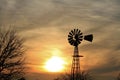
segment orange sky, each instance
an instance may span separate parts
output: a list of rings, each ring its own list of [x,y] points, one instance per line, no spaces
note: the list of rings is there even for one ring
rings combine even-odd
[[[30,67],[28,75],[29,80],[34,80],[37,76],[39,80],[41,76],[42,80],[47,80],[45,76],[51,75],[44,71],[43,67],[46,61],[53,56],[58,56],[64,59],[67,63],[65,66],[70,67],[66,69],[66,71],[70,71],[71,60],[74,48],[69,44],[67,40],[67,36],[70,30],[76,28],[80,29],[83,33],[84,35],[89,34],[89,33],[94,35],[94,39],[92,43],[83,40],[79,47],[80,54],[84,56],[81,60],[81,68],[85,70],[89,70],[90,72],[94,73],[97,80],[112,80],[115,76],[120,70],[120,58],[119,60],[120,54],[120,35],[119,37],[120,31],[120,5],[120,1],[118,0],[83,0],[31,0],[0,0],[0,25],[6,28],[10,26],[11,25],[13,25],[23,38],[24,36],[26,40],[25,46],[26,45],[28,49],[28,50],[26,54],[26,60],[28,64],[26,64]],[[53,77],[49,79],[48,80],[49,80],[53,78]],[[112,76],[110,75],[114,75],[114,77]]]

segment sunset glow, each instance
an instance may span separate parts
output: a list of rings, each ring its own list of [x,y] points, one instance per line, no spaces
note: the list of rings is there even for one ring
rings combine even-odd
[[[73,32],[74,29],[79,29],[82,34],[82,40],[80,44],[78,45],[78,49],[79,55],[81,55],[85,57],[80,57],[79,61],[80,65],[80,70],[83,71],[88,71],[95,80],[113,80],[117,79],[117,75],[120,74],[120,0],[0,0],[0,35],[4,38],[3,39],[0,37],[0,51],[2,53],[4,53],[2,57],[5,58],[5,53],[7,51],[10,51],[15,48],[9,49],[5,49],[7,48],[9,44],[7,43],[12,42],[16,42],[14,40],[10,39],[10,41],[6,40],[8,39],[1,34],[2,32],[6,35],[4,31],[4,30],[7,31],[7,29],[14,29],[18,36],[16,39],[23,38],[23,45],[26,48],[19,52],[22,53],[25,49],[25,54],[23,55],[19,55],[20,57],[22,56],[24,62],[23,67],[28,68],[24,70],[21,71],[24,71],[25,75],[20,75],[26,79],[24,80],[54,80],[58,77],[60,77],[58,75],[66,73],[71,73],[73,67],[71,63],[75,60],[73,54],[74,56],[76,50],[73,50],[76,48],[72,45],[71,39],[75,40],[75,36],[76,36],[76,40],[78,40],[78,35],[75,35],[71,37],[70,32]],[[87,41],[85,37],[85,36],[91,34],[93,34],[93,41],[91,42]],[[4,61],[0,57],[0,63],[6,62],[5,63],[6,66],[7,62],[15,61],[13,60],[7,60],[12,57],[8,55],[8,59]],[[3,69],[4,65],[1,65],[0,64],[0,68],[3,66]],[[75,31],[74,33],[79,32],[80,31]],[[3,43],[7,44],[6,47]],[[9,39],[13,37],[9,36]],[[16,54],[12,54],[10,55],[15,55],[16,57]],[[6,68],[5,70],[4,72],[6,73]],[[9,45],[12,46],[12,43]],[[1,50],[5,50],[6,51],[2,51]],[[8,80],[12,80],[14,79],[10,79]],[[19,79],[15,79],[13,80],[17,80]],[[71,44],[68,43],[71,42]],[[12,69],[12,67],[9,68]],[[2,80],[1,77],[0,80]],[[67,38],[70,37],[69,39]]]
[[[64,68],[64,63],[65,63],[63,59],[59,57],[53,56],[53,57],[49,59],[46,63],[45,68],[50,72],[59,72],[63,70]]]

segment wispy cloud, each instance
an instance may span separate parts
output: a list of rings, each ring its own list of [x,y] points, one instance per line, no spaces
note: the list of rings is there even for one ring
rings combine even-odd
[[[120,35],[119,37],[120,31],[120,26],[119,28],[120,22],[119,24],[120,18],[120,1],[118,0],[83,0],[32,0],[0,0],[0,25],[7,25],[4,27],[6,27],[11,24],[15,26],[18,31],[20,31],[21,34],[29,40],[26,44],[32,49],[29,51],[35,51],[30,53],[31,54],[36,56],[37,58],[38,54],[34,54],[40,52],[38,55],[43,55],[44,51],[43,52],[44,48],[48,53],[45,55],[48,56],[50,52],[48,51],[50,50],[49,46],[54,44],[54,47],[59,47],[64,52],[63,54],[71,51],[72,54],[72,49],[69,45],[67,41],[67,35],[70,30],[74,28],[79,28],[86,34],[92,33],[94,35],[94,39],[92,44],[88,44],[83,41],[83,42],[80,46],[80,50],[81,54],[83,51],[83,55],[86,55],[83,61],[90,63],[90,60],[96,61],[90,69],[91,71],[99,73],[110,73],[114,71],[120,71],[119,67],[120,59],[119,60],[120,54],[119,56],[120,50]],[[34,45],[28,45],[32,43]],[[66,56],[71,54],[64,54],[66,55]],[[39,56],[39,59],[43,57]],[[99,64],[96,63],[101,63]]]

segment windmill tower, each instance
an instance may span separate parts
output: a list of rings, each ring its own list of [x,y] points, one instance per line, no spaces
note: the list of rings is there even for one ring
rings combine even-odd
[[[83,39],[88,41],[92,42],[93,38],[93,35],[91,34],[83,36],[82,32],[78,29],[73,29],[75,30],[71,30],[68,35],[68,41],[73,47],[74,45],[74,51],[72,63],[71,72],[71,80],[81,80],[80,73],[80,57],[84,57],[81,55],[79,55],[78,45],[80,44]]]

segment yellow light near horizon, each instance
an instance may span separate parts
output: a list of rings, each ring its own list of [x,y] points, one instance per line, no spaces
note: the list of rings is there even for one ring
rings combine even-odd
[[[48,71],[53,72],[58,72],[62,71],[64,67],[64,63],[65,63],[63,59],[59,57],[55,56],[53,56],[53,57],[49,59],[46,63],[45,67]]]

